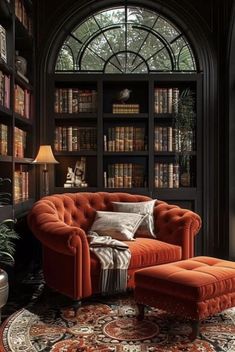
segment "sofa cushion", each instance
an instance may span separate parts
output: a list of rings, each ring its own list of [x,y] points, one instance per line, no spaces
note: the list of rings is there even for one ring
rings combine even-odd
[[[129,269],[137,269],[150,266],[181,260],[181,247],[163,242],[155,239],[143,238],[138,238],[134,241],[124,241],[128,245],[131,252],[131,259]],[[99,275],[100,269],[100,264],[98,258],[91,252],[91,271],[92,275]]]
[[[97,211],[95,220],[91,228],[91,232],[93,231],[97,233],[98,235],[103,236],[109,236],[114,239],[122,241],[127,240],[134,240],[133,238],[136,231],[143,219],[143,216],[139,214],[130,213],[101,211]]]
[[[144,216],[143,220],[139,226],[135,234],[135,237],[144,237],[155,238],[154,229],[153,213],[154,205],[156,200],[149,200],[151,201],[139,202],[113,202],[113,207],[115,212],[135,213],[140,214]]]

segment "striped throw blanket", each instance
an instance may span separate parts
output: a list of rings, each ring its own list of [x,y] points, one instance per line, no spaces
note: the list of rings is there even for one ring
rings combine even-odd
[[[100,291],[103,293],[113,293],[123,291],[125,291],[127,286],[127,270],[129,266],[131,255],[127,244],[112,238],[108,236],[99,236],[96,232],[90,231],[87,237],[89,242],[90,250],[92,252],[99,258],[101,264],[100,287]]]

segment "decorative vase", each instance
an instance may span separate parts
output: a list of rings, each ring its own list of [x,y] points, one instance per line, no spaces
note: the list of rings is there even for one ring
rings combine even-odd
[[[18,51],[16,51],[15,64],[16,70],[20,72],[21,74],[25,76],[27,72],[27,62],[25,58],[19,55],[18,56]]]

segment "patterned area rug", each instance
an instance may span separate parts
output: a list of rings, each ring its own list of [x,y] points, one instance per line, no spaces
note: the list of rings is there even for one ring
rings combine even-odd
[[[81,308],[57,302],[53,298],[48,300],[44,299],[35,302],[11,315],[4,323],[1,332],[0,352],[46,352],[50,351],[55,352],[112,352],[173,352],[180,351],[189,352],[235,351],[235,307],[202,322],[201,325],[199,338],[193,342],[189,341],[188,337],[191,331],[190,322],[172,318],[164,312],[150,307],[146,308],[145,318],[141,323],[136,319],[137,309],[132,296],[128,294],[123,296],[107,298],[97,298],[92,301],[83,302]]]

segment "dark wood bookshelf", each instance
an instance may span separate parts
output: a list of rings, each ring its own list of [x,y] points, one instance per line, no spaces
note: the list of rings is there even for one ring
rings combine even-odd
[[[6,0],[2,0],[0,3],[0,21],[6,20],[11,21],[12,21],[12,3],[7,2]]]
[[[200,173],[202,156],[201,143],[201,133],[198,129],[200,125],[201,111],[200,91],[202,82],[202,74],[196,74],[178,73],[166,74],[158,73],[154,74],[127,74],[123,75],[113,74],[100,75],[96,74],[58,73],[52,75],[51,91],[47,94],[54,97],[55,89],[65,87],[65,89],[73,87],[81,89],[97,89],[97,113],[60,113],[54,112],[54,99],[50,101],[51,105],[48,111],[47,122],[50,118],[47,138],[50,144],[54,145],[54,131],[57,126],[92,126],[97,128],[97,151],[71,151],[54,152],[60,164],[55,165],[51,192],[101,191],[112,192],[124,192],[148,195],[155,198],[172,201],[179,205],[184,205],[200,212],[200,207],[202,195]],[[157,87],[169,88],[176,87],[181,91],[186,88],[190,88],[196,95],[195,103],[196,119],[195,131],[196,141],[194,151],[154,151],[156,126],[174,126],[176,113],[155,113],[155,91]],[[107,143],[113,140],[108,134],[110,129],[117,127],[131,126],[141,128],[145,131],[141,138],[144,138],[144,150],[119,151],[104,151],[104,134],[107,138]],[[108,165],[123,164],[131,164],[140,166],[145,187],[117,188],[104,187],[104,171],[107,177],[111,177],[108,173]],[[178,162],[186,155],[190,158],[190,180],[186,187],[180,179],[186,171],[181,166],[178,172],[179,183],[177,187],[162,187],[155,188],[155,167],[156,163],[171,164]],[[74,163],[82,156],[87,158],[86,178],[89,188],[63,188],[66,177],[67,166],[73,167]],[[112,113],[112,105],[117,103],[116,96],[119,91],[126,87],[133,90],[130,104],[139,104],[140,113],[125,113],[117,114]],[[137,143],[133,139],[132,143]]]
[[[32,46],[33,44],[33,37],[29,32],[28,30],[19,19],[15,16],[15,27],[16,33],[15,40],[18,41],[22,42],[22,41],[29,46]]]
[[[29,114],[30,118],[21,115],[14,111],[15,101],[15,84],[19,85],[24,90],[30,91],[33,96],[34,90],[34,65],[35,61],[34,46],[34,38],[24,26],[14,13],[14,0],[9,3],[5,0],[0,0],[0,24],[6,29],[7,63],[0,59],[0,70],[10,78],[10,108],[0,105],[0,124],[8,125],[7,140],[8,155],[0,155],[0,177],[5,178],[9,178],[11,182],[3,185],[0,191],[11,193],[12,199],[12,204],[5,206],[0,206],[1,219],[21,216],[29,210],[35,200],[35,171],[31,164],[35,155],[35,132],[34,109],[31,105]],[[23,172],[28,181],[24,180],[25,184],[29,183],[28,195],[28,199],[20,199],[20,195],[18,195],[19,199],[15,203],[14,196],[17,187],[19,188],[23,185],[16,182],[21,182],[21,178],[19,172]],[[16,51],[19,51],[19,55],[26,59],[27,63],[27,67],[26,80],[19,74],[15,65]],[[20,137],[16,138],[14,131],[15,126],[25,132],[26,138],[26,146],[20,146]],[[22,0],[29,15],[33,13],[33,6],[31,0]],[[20,155],[19,149],[25,149],[22,158],[15,157],[16,153],[18,147],[17,154]],[[29,78],[29,84],[27,81]]]

